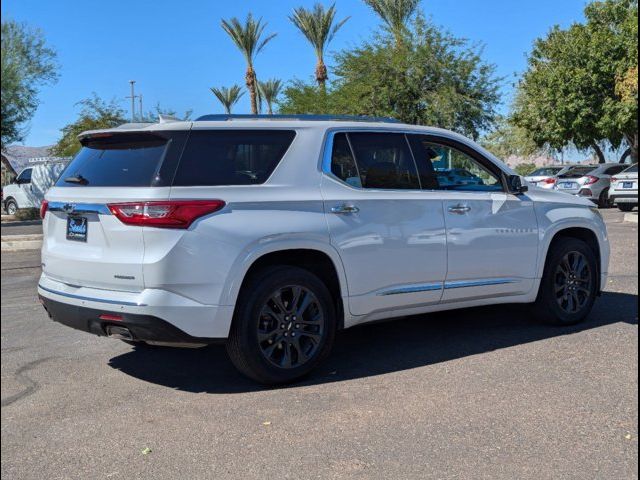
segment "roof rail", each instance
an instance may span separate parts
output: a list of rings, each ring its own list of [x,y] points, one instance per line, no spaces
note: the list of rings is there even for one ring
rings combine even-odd
[[[289,115],[285,114],[267,115],[227,114],[210,114],[199,117],[194,121],[221,121],[244,120],[272,120],[277,121],[288,120],[311,121],[336,121],[359,122],[371,122],[394,123],[400,123],[397,119],[386,117],[358,116],[354,115],[327,115],[295,114]]]

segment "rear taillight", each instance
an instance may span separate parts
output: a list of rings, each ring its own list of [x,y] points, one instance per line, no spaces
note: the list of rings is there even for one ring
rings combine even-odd
[[[594,176],[589,176],[586,176],[586,183],[585,181],[584,185],[591,185],[599,181],[599,178]]]
[[[49,204],[48,200],[44,199],[43,199],[40,206],[40,218],[43,219],[44,219],[48,209]]]
[[[612,177],[611,180],[612,183],[615,183],[619,181],[619,179],[615,177]]]
[[[543,180],[543,183],[548,184],[555,184],[556,182],[556,178],[551,177]]]
[[[145,226],[161,228],[187,229],[197,219],[220,210],[225,206],[225,202],[221,200],[188,200],[186,201],[158,201],[127,203],[109,204],[108,208],[121,222],[127,225]]]

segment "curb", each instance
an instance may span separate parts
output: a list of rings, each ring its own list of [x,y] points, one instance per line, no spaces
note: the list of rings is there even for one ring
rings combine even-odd
[[[624,221],[626,222],[638,224],[638,213],[626,213],[624,217]]]
[[[42,246],[42,242],[43,234],[33,234],[31,235],[9,235],[1,237],[1,251],[6,252],[30,250],[39,250]]]

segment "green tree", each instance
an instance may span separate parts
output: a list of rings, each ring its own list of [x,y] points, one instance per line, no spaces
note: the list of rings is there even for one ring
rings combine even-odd
[[[276,101],[282,90],[282,81],[277,79],[271,79],[265,82],[259,82],[259,89],[261,96],[264,100],[267,105],[268,114],[273,116],[273,106]]]
[[[316,80],[320,88],[324,91],[326,88],[326,82],[328,79],[328,72],[324,60],[325,51],[327,46],[333,39],[338,30],[348,21],[350,16],[334,24],[336,12],[335,4],[327,9],[321,4],[317,3],[312,9],[308,10],[303,7],[295,8],[292,16],[289,17],[292,22],[301,32],[311,44],[314,49],[317,59],[317,63],[315,73]]]
[[[3,148],[10,143],[22,141],[26,132],[26,124],[31,119],[39,104],[38,96],[41,88],[46,85],[54,83],[58,77],[55,51],[47,45],[41,31],[11,20],[1,22],[1,110],[0,114],[1,122],[1,147]]]
[[[498,122],[496,128],[481,138],[481,145],[498,157],[505,160],[512,156],[527,158],[540,155],[550,154],[551,149],[547,146],[539,147],[535,142],[527,130],[514,124],[508,118],[501,118]]]
[[[335,80],[324,96],[303,82],[294,82],[285,89],[279,110],[284,113],[318,113],[363,115],[393,117],[410,124],[432,125],[452,129],[476,138],[492,126],[496,118],[495,108],[499,100],[498,88],[501,80],[495,76],[495,67],[482,60],[481,49],[451,35],[417,15],[407,29],[405,40],[400,46],[396,45],[395,36],[387,32],[375,35],[373,39],[356,48],[339,52],[335,58]]]
[[[187,110],[181,115],[176,112],[176,110],[169,108],[164,108],[158,102],[153,109],[148,111],[144,113],[140,119],[140,123],[158,123],[161,116],[166,117],[170,117],[177,118],[181,120],[191,120],[192,110]]]
[[[231,114],[232,110],[235,105],[240,99],[244,94],[241,87],[238,85],[234,85],[230,88],[224,87],[219,88],[211,87],[211,91],[223,106],[227,114]]]
[[[385,24],[389,32],[393,35],[396,45],[400,45],[404,43],[405,37],[409,32],[408,25],[411,19],[417,11],[419,6],[420,0],[363,0],[382,20]]]
[[[606,160],[601,144],[607,142],[616,149],[624,142],[628,143],[631,154],[636,162],[638,146],[637,96],[624,96],[624,79],[638,66],[638,3],[634,0],[604,0],[590,3],[585,9],[586,23],[574,24],[565,30],[556,25],[546,37],[536,41],[528,61],[529,67],[519,84],[513,118],[516,124],[528,130],[538,145],[549,144],[552,148],[561,149],[573,143],[578,149],[593,149],[601,163]]]
[[[521,176],[527,176],[534,172],[538,167],[535,163],[526,162],[528,163],[522,163],[517,165],[514,169],[517,174]]]
[[[103,100],[94,93],[92,96],[77,103],[81,108],[78,119],[62,128],[62,136],[52,150],[52,155],[64,157],[73,156],[80,150],[81,145],[78,139],[78,135],[85,131],[112,128],[116,127],[127,122],[126,112],[117,104],[115,100],[107,101]]]
[[[234,17],[228,21],[223,19],[221,23],[224,31],[228,34],[245,58],[247,64],[247,68],[245,76],[246,85],[250,95],[251,110],[254,115],[258,113],[257,75],[254,66],[254,62],[257,54],[261,52],[268,42],[272,40],[277,34],[272,34],[263,38],[265,28],[267,24],[262,22],[262,18],[255,20],[251,14],[248,14],[244,24]]]

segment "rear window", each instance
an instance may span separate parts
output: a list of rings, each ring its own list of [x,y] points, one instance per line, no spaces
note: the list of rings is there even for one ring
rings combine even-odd
[[[568,178],[579,178],[588,174],[596,169],[598,167],[588,166],[586,167],[575,167],[571,169],[561,176]]]
[[[190,135],[183,153],[173,182],[173,186],[210,186],[262,184],[268,179],[290,146],[295,136],[295,131],[279,130],[193,130]]]
[[[107,137],[96,138],[85,140],[82,148],[56,182],[56,186],[71,187],[75,186],[104,187],[146,187],[160,184],[159,170],[169,142],[167,138],[149,134],[118,134]]]
[[[625,173],[638,173],[638,164],[635,164],[623,172]]]
[[[561,168],[555,168],[545,167],[536,170],[529,175],[530,176],[553,176],[557,174],[561,171]]]

